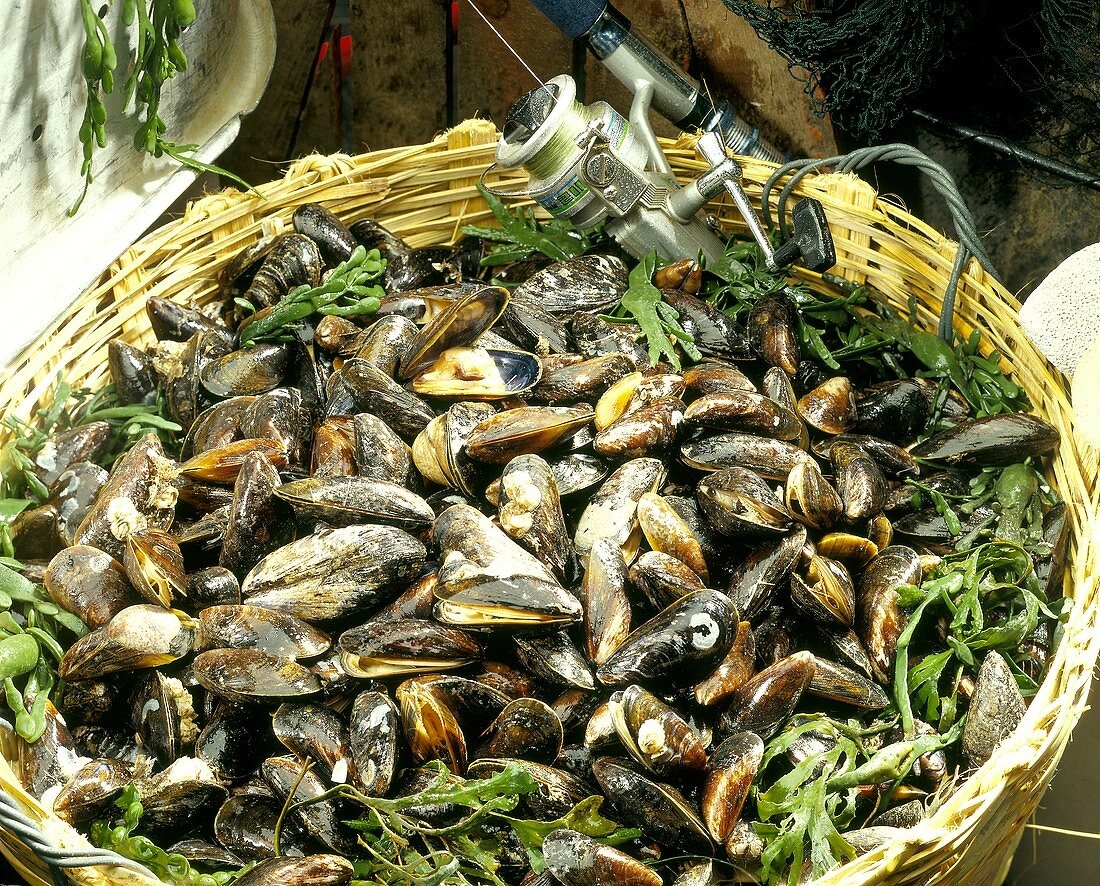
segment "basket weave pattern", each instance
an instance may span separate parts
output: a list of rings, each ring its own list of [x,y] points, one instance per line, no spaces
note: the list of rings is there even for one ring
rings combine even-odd
[[[126,251],[37,342],[8,364],[0,382],[0,401],[8,413],[28,418],[61,370],[69,383],[97,388],[109,382],[106,343],[117,336],[140,346],[154,341],[144,309],[146,297],[157,294],[187,304],[202,304],[217,296],[217,273],[234,254],[264,233],[288,228],[296,205],[318,201],[348,223],[371,216],[415,246],[454,241],[462,224],[491,222],[492,215],[474,188],[479,176],[492,159],[497,133],[490,123],[471,120],[429,144],[350,156],[307,157],[293,164],[283,179],[260,187],[265,199],[229,190],[191,203],[183,217],[155,231]],[[979,327],[988,345],[1011,357],[1011,376],[1028,392],[1037,413],[1059,429],[1062,439],[1049,477],[1067,502],[1072,537],[1064,592],[1076,600],[1062,643],[1021,725],[987,763],[934,813],[906,835],[826,875],[819,884],[1001,884],[1024,824],[1036,808],[1084,706],[1100,644],[1097,563],[1100,546],[1096,451],[1074,435],[1067,383],[1026,338],[1018,323],[1019,302],[972,261],[960,284],[955,326],[964,335]],[[921,325],[934,330],[956,245],[852,175],[821,175],[805,179],[800,193],[820,199],[829,218],[839,260],[833,274],[878,288],[894,308],[904,313],[915,292]],[[49,883],[45,867],[16,838],[0,830],[0,848],[32,883]],[[683,179],[703,170],[688,139],[663,143],[676,173]],[[0,786],[18,795],[33,815],[63,834],[62,824],[33,803],[0,757]],[[73,881],[90,884],[135,883],[142,879],[121,870],[69,872]],[[755,196],[774,166],[743,158],[746,187]],[[727,230],[746,230],[732,206],[722,201],[711,208]],[[524,186],[524,180],[505,176],[493,180],[509,190]],[[805,283],[820,288],[820,278],[806,273]]]

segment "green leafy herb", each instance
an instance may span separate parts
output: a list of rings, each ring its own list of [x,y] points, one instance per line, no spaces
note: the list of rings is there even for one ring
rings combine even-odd
[[[552,219],[541,223],[535,218],[533,209],[518,207],[511,209],[481,183],[476,186],[499,223],[499,228],[469,225],[463,227],[461,232],[498,244],[481,260],[483,266],[496,266],[525,260],[539,252],[557,262],[580,255],[587,251],[599,236],[598,232],[580,231],[565,220]]]
[[[136,834],[144,810],[136,788],[132,785],[126,788],[114,804],[122,813],[122,819],[94,821],[89,832],[92,843],[99,848],[112,850],[147,867],[161,881],[172,886],[224,886],[250,870],[256,863],[251,863],[237,871],[208,874],[193,870],[185,857],[177,853],[169,853],[155,845],[150,838]]]
[[[316,314],[346,317],[371,314],[377,311],[385,292],[376,282],[383,274],[386,264],[377,249],[367,250],[359,245],[347,260],[336,267],[324,282],[316,287],[298,286],[281,299],[270,311],[249,320],[239,334],[242,348],[261,341],[288,341],[310,316]]]
[[[692,338],[678,322],[679,315],[673,308],[662,301],[660,291],[652,282],[657,260],[655,251],[646,256],[630,271],[627,290],[622,297],[620,307],[622,314],[630,316],[639,326],[647,341],[650,364],[655,365],[663,355],[675,369],[680,369],[680,361],[673,342],[678,342],[691,359],[698,360],[701,356],[694,346]]]
[[[638,838],[641,830],[630,828],[621,828],[614,822],[604,817],[600,812],[603,798],[598,796],[591,796],[580,802],[563,817],[550,822],[507,818],[526,850],[533,870],[537,873],[543,872],[546,868],[541,849],[545,837],[557,828],[568,828],[613,846]]]
[[[140,120],[133,137],[133,149],[159,157],[166,155],[183,165],[196,170],[212,172],[230,179],[254,193],[259,193],[238,176],[220,167],[199,160],[193,156],[199,145],[180,145],[166,139],[167,124],[159,114],[164,83],[187,68],[187,60],[179,44],[181,32],[196,20],[194,0],[122,0],[121,16],[124,26],[136,29],[133,64],[124,86],[126,105],[133,99],[136,113]],[[84,177],[84,188],[68,214],[75,216],[93,180],[93,159],[96,148],[105,148],[108,142],[106,129],[107,111],[102,97],[113,92],[118,59],[106,25],[93,8],[90,0],[79,0],[85,37],[81,52],[81,73],[86,85],[86,107],[78,132],[83,151],[81,173]]]

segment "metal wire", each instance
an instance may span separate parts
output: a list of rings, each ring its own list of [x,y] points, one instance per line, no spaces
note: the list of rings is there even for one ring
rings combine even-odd
[[[16,836],[48,866],[56,882],[64,882],[58,879],[59,869],[108,865],[126,868],[150,878],[156,879],[150,870],[138,863],[110,850],[100,849],[62,848],[50,842],[38,824],[26,814],[16,800],[5,792],[0,792],[0,825]]]
[[[806,159],[791,161],[778,168],[764,184],[762,192],[762,216],[769,228],[774,226],[769,199],[771,191],[786,175],[791,177],[782,187],[778,200],[778,225],[783,240],[789,237],[786,208],[791,193],[806,174],[830,167],[841,173],[853,172],[875,162],[895,162],[901,165],[915,166],[928,176],[932,184],[948,205],[959,245],[942,303],[938,331],[941,338],[950,342],[953,331],[952,323],[958,284],[970,258],[974,257],[991,275],[998,276],[977,232],[974,220],[953,178],[945,168],[914,147],[901,142],[858,149],[848,154],[818,160]]]

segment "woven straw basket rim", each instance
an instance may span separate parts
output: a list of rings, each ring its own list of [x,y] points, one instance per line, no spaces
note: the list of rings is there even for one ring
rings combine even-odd
[[[454,241],[464,223],[491,223],[492,215],[474,188],[480,174],[491,163],[497,132],[487,121],[469,121],[428,144],[362,154],[307,157],[291,165],[284,178],[260,187],[265,199],[231,190],[207,196],[190,205],[181,218],[147,235],[117,259],[97,283],[84,292],[47,333],[7,364],[0,384],[0,400],[8,414],[30,417],[60,369],[71,383],[97,388],[108,382],[105,347],[112,337],[143,345],[153,341],[143,303],[152,294],[199,304],[215,296],[217,272],[229,258],[264,232],[285,229],[295,205],[318,201],[348,222],[372,216],[415,245]],[[1075,435],[1067,382],[1022,334],[1017,315],[1019,302],[972,261],[960,283],[955,324],[962,335],[981,328],[986,344],[1011,358],[1011,375],[1030,395],[1036,412],[1060,430],[1062,443],[1051,465],[1050,478],[1067,503],[1072,535],[1064,592],[1076,600],[1061,645],[1018,730],[932,816],[893,841],[824,876],[819,884],[1001,884],[1025,822],[1034,812],[1084,706],[1100,644],[1097,570],[1100,533],[1096,451]],[[919,322],[933,330],[957,246],[853,175],[809,175],[797,191],[824,203],[839,255],[834,274],[875,287],[901,312],[916,295]],[[16,776],[0,756],[0,784],[63,845],[88,845],[23,791]],[[46,867],[16,837],[0,829],[0,849],[31,883],[49,883]],[[675,172],[684,179],[703,171],[688,137],[663,142]],[[74,882],[92,884],[153,883],[121,869],[88,869],[67,872]],[[744,158],[745,185],[756,200],[773,165]],[[746,230],[727,201],[711,207],[728,231]],[[525,183],[514,176],[500,176],[500,186],[514,190]],[[807,273],[802,278],[812,287],[821,287],[820,277]]]

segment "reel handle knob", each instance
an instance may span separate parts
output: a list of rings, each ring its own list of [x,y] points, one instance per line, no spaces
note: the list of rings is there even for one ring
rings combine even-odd
[[[823,207],[817,199],[805,198],[797,203],[792,210],[792,216],[794,231],[792,237],[777,248],[774,254],[774,262],[777,267],[784,267],[796,261],[812,271],[820,273],[826,271],[836,263],[835,249]]]

